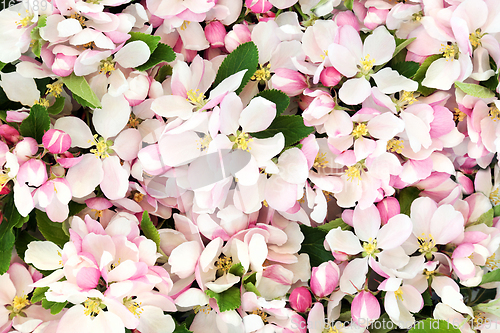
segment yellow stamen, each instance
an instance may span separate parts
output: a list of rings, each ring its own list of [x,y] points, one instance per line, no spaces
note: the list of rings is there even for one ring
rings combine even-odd
[[[26,27],[32,24],[33,24],[32,19],[34,18],[34,14],[29,14],[31,13],[27,10],[26,9],[27,16],[26,16],[18,21],[14,22],[17,24],[21,26],[22,27]],[[21,16],[20,12],[18,15]]]
[[[328,191],[322,190],[323,193],[327,202],[329,202],[334,198],[334,194],[333,193]]]
[[[102,217],[103,213],[103,210],[91,209],[92,212],[95,212],[95,214],[98,218]]]
[[[86,18],[85,18],[79,14],[75,13],[70,16],[70,18],[75,19],[79,22],[82,28],[85,28],[86,26],[85,24]]]
[[[135,192],[133,196],[133,200],[138,203],[139,203],[143,200],[144,194],[143,194],[139,192]]]
[[[254,140],[252,139],[254,138],[250,138],[248,133],[242,132],[235,138],[233,149],[241,149],[246,151],[250,151],[251,149],[252,148],[247,145]]]
[[[376,252],[377,248],[377,240],[375,239],[369,238],[368,241],[363,243],[363,247],[364,251],[363,255],[365,256],[372,255]]]
[[[414,96],[414,92],[403,91],[400,98],[400,101],[408,103],[406,104],[409,105],[410,105],[417,101],[417,100]]]
[[[97,158],[104,158],[109,157],[109,153],[108,152],[112,143],[111,141],[105,141],[103,137],[100,137],[97,141],[98,136],[96,133],[94,136],[94,140],[92,141],[90,140],[88,141],[97,147],[89,151],[94,154]]]
[[[496,253],[494,253],[489,257],[487,259],[485,265],[487,267],[492,271],[498,269],[500,266],[500,260],[496,259]]]
[[[225,254],[221,254],[218,260],[214,262],[214,265],[220,273],[220,275],[224,275],[223,274],[228,272],[230,269],[233,263],[232,258],[224,255]]]
[[[57,82],[53,84],[47,84],[46,87],[48,90],[48,94],[52,94],[55,97],[59,97],[62,92],[63,83],[59,83]]]
[[[460,122],[464,120],[466,116],[466,114],[457,108],[454,108],[454,121],[456,121]]]
[[[19,313],[21,310],[30,305],[30,301],[27,299],[27,295],[22,296],[24,297],[15,296],[12,303],[13,308],[16,313]]]
[[[458,46],[455,44],[450,45],[446,45],[442,44],[442,49],[441,47],[440,52],[442,52],[447,61],[449,60],[453,61],[453,60],[458,58],[459,52]]]
[[[200,146],[200,147],[197,148],[201,151],[203,151],[207,150],[212,140],[211,136],[207,134],[205,134],[198,142]]]
[[[318,153],[314,161],[313,166],[313,167],[317,169],[320,168],[324,168],[328,165],[328,161],[326,157],[326,152],[324,153]]]
[[[261,81],[266,82],[271,78],[271,74],[270,69],[271,65],[270,64],[264,65],[259,64],[259,68],[260,67],[254,74],[251,78],[251,80],[257,81]]]
[[[251,312],[251,314],[254,314],[260,316],[264,324],[268,324],[269,322],[267,318],[268,316],[268,314],[264,312],[264,311],[260,309],[257,309]]]
[[[190,23],[190,21],[184,21],[180,27],[180,30],[184,31]]]
[[[266,200],[263,200],[262,204],[266,207],[270,207],[269,206]]]
[[[403,301],[403,290],[402,292],[401,288],[397,288],[399,289],[394,292],[396,297],[397,298],[401,301]]]
[[[93,41],[80,45],[85,49],[94,49],[96,46],[94,42]]]
[[[345,172],[345,173],[347,176],[347,180],[350,181],[355,180],[353,179],[358,179],[358,184],[361,179],[360,168],[358,165],[352,165],[354,166],[349,166]]]
[[[100,73],[104,73],[107,75],[109,74],[116,69],[115,67],[115,63],[112,59],[108,58],[108,59],[101,60],[99,67],[99,71]]]
[[[373,58],[368,54],[361,60],[361,70],[363,74],[366,74],[372,69],[375,62],[375,59]]]
[[[101,304],[101,299],[97,298],[87,298],[87,299],[83,304],[85,309],[83,313],[87,316],[95,317],[102,311]]]
[[[426,279],[430,279],[435,273],[434,269],[433,271],[430,271],[426,269],[425,268],[423,272],[424,274],[425,276],[426,274]]]
[[[472,322],[472,329],[480,329],[481,327],[482,326],[489,323],[491,324],[486,317],[485,313],[481,311],[476,310],[475,312],[474,310],[474,316]]]
[[[362,123],[358,123],[357,126],[353,130],[352,134],[355,139],[357,139],[368,134],[368,132],[366,124]]]
[[[134,315],[139,318],[140,318],[140,316],[144,310],[144,309],[141,308],[142,302],[140,302],[138,303],[133,300],[132,297],[127,297],[123,298],[123,303],[128,310]]]
[[[470,33],[469,38],[471,44],[474,49],[482,45],[481,39],[484,34],[481,34],[481,29],[479,28],[474,31],[476,32]]]
[[[199,89],[194,90],[192,89],[187,92],[187,96],[186,100],[196,106],[198,110],[204,107],[207,102],[205,99],[205,95],[204,94],[199,92]]]
[[[492,105],[492,107],[490,109],[489,114],[491,119],[496,122],[496,121],[500,119],[500,110],[495,106],[497,105]]]
[[[322,54],[319,56],[324,60],[328,55],[328,50],[324,50],[323,53],[324,51],[324,55]]]
[[[387,142],[387,146],[386,147],[387,151],[399,153],[399,154],[401,153],[403,148],[404,148],[403,141],[404,140],[400,140],[393,138]]]
[[[138,128],[139,124],[141,123],[141,119],[136,117],[133,113],[131,113],[129,119],[129,123],[128,121],[127,127],[132,128]]]
[[[421,237],[418,237],[419,249],[420,252],[424,254],[430,254],[433,252],[437,251],[435,242],[431,234],[427,234],[429,235],[427,236],[423,233]]]
[[[51,106],[50,105],[49,101],[45,98],[40,98],[37,102],[35,99],[34,104],[36,105],[40,105],[47,108],[47,107]]]
[[[197,305],[199,306],[194,306],[193,310],[196,315],[198,312],[201,312],[205,314],[209,314],[212,310],[212,309],[209,305],[201,306]]]

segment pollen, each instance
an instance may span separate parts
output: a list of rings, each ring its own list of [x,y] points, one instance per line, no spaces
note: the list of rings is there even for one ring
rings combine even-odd
[[[144,310],[141,308],[142,302],[137,303],[137,302],[132,299],[132,297],[126,297],[124,298],[123,299],[123,303],[126,308],[135,316],[139,318],[140,318],[140,316]]]
[[[95,212],[95,215],[100,218],[101,217],[103,216],[103,210],[91,209],[92,212]]]
[[[375,239],[369,238],[368,241],[363,243],[363,247],[364,251],[363,256],[367,256],[369,255],[371,256],[376,253],[377,247],[377,240]]]
[[[132,128],[138,128],[139,124],[140,126],[141,121],[140,119],[136,117],[133,113],[131,113],[129,119],[128,124],[127,122],[127,127]]]
[[[254,138],[250,138],[248,133],[242,132],[234,139],[234,144],[233,149],[241,149],[246,151],[250,151],[251,149],[252,148],[247,145],[254,140],[252,139]]]
[[[366,74],[372,69],[375,62],[375,59],[370,56],[368,53],[361,61],[361,69],[363,74]]]
[[[186,100],[191,103],[195,105],[197,109],[201,109],[207,102],[204,94],[199,92],[199,89],[194,90],[192,89],[187,92],[187,96]]]
[[[223,274],[228,272],[230,269],[233,263],[232,259],[230,256],[226,256],[223,254],[221,254],[218,260],[214,262],[214,266],[218,269],[216,270],[222,274],[219,275],[223,275]]]
[[[479,28],[469,35],[469,40],[471,44],[471,46],[475,49],[480,46],[482,45],[481,39],[484,34],[481,34],[481,29]]]
[[[253,311],[252,310],[251,314],[254,314],[259,316],[262,320],[264,324],[268,324],[269,322],[267,318],[268,316],[267,312],[266,314],[262,309],[257,309]]]
[[[84,314],[87,316],[96,317],[102,310],[101,306],[102,302],[101,299],[97,298],[87,298],[87,300],[83,303],[84,309],[85,307]]]
[[[358,185],[360,180],[361,182],[361,178],[360,167],[356,165],[352,165],[354,166],[349,166],[345,172],[346,176],[347,174],[347,180],[349,181],[353,181],[354,179],[358,179]]]
[[[489,114],[491,119],[496,122],[496,121],[500,119],[500,110],[495,106],[497,105],[493,105],[490,109]]]
[[[420,252],[424,254],[429,255],[433,252],[437,251],[436,245],[434,240],[431,234],[429,234],[426,236],[424,232],[421,237],[418,237],[419,249]]]
[[[425,268],[423,272],[424,274],[425,276],[426,274],[426,279],[430,279],[435,273],[434,269],[433,271],[430,271],[426,269]]]
[[[109,58],[107,59],[101,60],[101,62],[99,66],[99,72],[102,73],[109,74],[116,69],[115,66],[115,62]]]
[[[460,122],[464,120],[466,116],[466,114],[457,108],[454,108],[454,121],[456,121]]]
[[[314,161],[313,165],[316,169],[320,168],[324,168],[328,165],[328,161],[326,157],[326,152],[324,153],[318,153]]]
[[[75,13],[70,16],[70,18],[75,19],[79,22],[82,28],[84,28],[87,26],[85,25],[86,17],[85,19],[82,15]]]
[[[212,140],[211,136],[207,134],[206,134],[198,141],[199,145],[198,149],[203,152],[203,151],[207,150]]]
[[[201,306],[198,305],[193,308],[195,314],[201,312],[205,314],[209,314],[212,310],[212,309],[209,305]]]
[[[40,105],[46,108],[50,106],[50,105],[49,101],[45,98],[40,98],[39,100],[35,100],[34,103],[36,105]]]
[[[264,65],[259,64],[259,68],[260,67],[254,74],[251,78],[251,80],[257,81],[266,82],[271,78],[271,74],[270,70],[271,66],[270,64]]]
[[[353,130],[352,134],[355,139],[357,139],[368,134],[368,132],[366,124],[362,123],[358,123],[354,130]]]
[[[94,154],[97,158],[101,158],[102,159],[108,157],[109,157],[110,146],[112,145],[112,142],[109,140],[106,141],[102,136],[98,140],[98,135],[96,134],[95,133],[93,141],[90,140],[88,141],[97,147],[90,150],[90,152]]]
[[[34,18],[34,14],[30,14],[30,13],[27,9],[26,11],[24,11],[28,14],[23,18],[18,21],[14,22],[17,24],[22,27],[26,27],[32,24],[32,19]],[[18,15],[21,16],[20,12]]]
[[[133,200],[138,203],[139,203],[143,200],[144,196],[145,195],[139,192],[135,192],[133,195]]]
[[[422,11],[415,13],[412,15],[412,21],[416,22],[420,22],[424,15]]]
[[[47,84],[47,92],[48,94],[52,94],[52,96],[57,97],[60,95],[61,95],[62,91],[63,84],[61,82],[57,83],[57,82],[53,84]]]
[[[450,60],[452,61],[457,58],[459,54],[459,50],[457,44],[447,45],[442,44],[442,49],[441,47],[440,52],[442,52],[447,61]]]
[[[328,50],[324,50],[323,53],[324,51],[324,55],[322,54],[319,56],[323,59],[321,60],[325,60],[325,59],[328,55]]]
[[[30,305],[30,301],[27,299],[27,295],[22,296],[24,297],[15,296],[12,303],[13,308],[16,313],[20,313],[21,311],[21,310]]]
[[[184,21],[180,27],[179,26],[180,30],[184,31],[191,22],[187,21]]]
[[[96,46],[94,42],[92,41],[81,45],[84,49],[92,49],[96,48]]]
[[[404,140],[400,140],[393,138],[387,142],[387,146],[386,147],[387,151],[391,152],[402,153],[402,149],[404,148],[403,141]]]
[[[330,326],[332,325],[326,324],[324,329],[323,329],[322,333],[339,333],[339,330],[337,328]]]
[[[485,313],[481,311],[474,311],[474,316],[472,319],[472,329],[480,329],[483,325],[488,323],[488,319],[486,317]],[[484,326],[483,329],[485,328]]]
[[[489,257],[487,259],[485,265],[487,267],[491,270],[495,270],[499,268],[500,266],[500,260],[496,259],[496,253],[494,253]]]
[[[399,289],[394,292],[397,299],[400,299],[398,300],[403,301],[403,290],[402,292],[401,288],[397,288]]]

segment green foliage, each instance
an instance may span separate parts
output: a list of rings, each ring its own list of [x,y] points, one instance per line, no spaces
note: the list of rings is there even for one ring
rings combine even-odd
[[[151,53],[153,53],[157,47],[160,42],[161,38],[160,36],[155,36],[148,34],[140,32],[130,32],[131,38],[127,40],[126,44],[130,43],[131,42],[139,40],[145,42],[148,46],[150,50]]]
[[[424,96],[428,96],[430,94],[435,91],[435,89],[426,87],[421,84],[425,77],[425,75],[430,65],[436,60],[443,57],[440,53],[435,55],[429,56],[421,65],[414,76],[413,79],[419,83],[419,86],[418,91],[424,95]]]
[[[173,333],[192,333],[192,331],[191,331],[186,327],[186,323],[178,324],[180,323],[175,322],[175,331],[174,329]]]
[[[235,91],[238,95],[253,75],[257,69],[258,63],[258,50],[256,45],[252,42],[248,42],[240,45],[226,57],[220,66],[212,87],[216,87],[220,83],[226,78],[243,70],[247,69],[247,71],[243,77],[240,87]]]
[[[490,98],[495,97],[495,93],[487,88],[484,87],[476,84],[466,83],[465,83],[457,81],[455,83],[455,87],[461,90],[465,93],[471,96],[481,98]]]
[[[45,300],[45,292],[49,290],[49,287],[39,287],[34,289],[33,294],[30,301],[32,303],[36,303],[42,301],[44,298]]]
[[[6,273],[9,268],[12,254],[12,250],[14,246],[15,241],[15,237],[11,228],[4,233],[0,237],[0,275]]]
[[[220,310],[222,312],[233,310],[237,309],[241,304],[241,298],[240,291],[238,287],[234,286],[221,293],[216,293],[211,290],[206,290],[206,294],[210,297],[216,300]]]
[[[412,61],[407,61],[409,62],[404,62],[396,63],[392,65],[391,66],[392,69],[397,71],[399,74],[408,78],[412,78],[416,73],[420,67],[420,64],[417,63]]]
[[[493,225],[494,212],[494,208],[491,208],[491,209],[481,215],[478,220],[474,223],[472,223],[472,225],[479,224],[485,224],[489,227],[492,227]]]
[[[161,83],[169,76],[172,75],[172,71],[173,69],[169,64],[162,66],[158,71],[155,77],[155,80]]]
[[[49,301],[44,298],[42,300],[42,307],[46,309],[50,309],[51,314],[54,315],[55,315],[61,312],[68,302],[58,303],[60,302],[53,302]]]
[[[334,261],[334,258],[330,251],[326,251],[323,245],[323,243],[328,232],[325,230],[319,228],[315,228],[304,225],[300,225],[300,228],[305,238],[301,245],[301,249],[298,253],[307,253],[309,256],[311,267],[317,267],[322,263],[330,260]]]
[[[149,60],[145,63],[135,68],[140,71],[145,71],[162,62],[170,62],[174,61],[176,57],[175,53],[171,47],[160,42],[150,56]]]
[[[31,107],[29,115],[26,119],[23,120],[20,126],[20,131],[23,136],[27,137],[31,137],[35,139],[38,143],[42,143],[42,138],[45,132],[50,129],[50,118],[47,109],[40,105],[36,104]]]
[[[36,209],[36,217],[37,225],[39,230],[45,238],[47,240],[52,242],[56,244],[62,248],[65,243],[69,241],[69,238],[63,230],[63,224],[58,222],[52,222],[49,218],[46,213]]]
[[[7,63],[4,63],[0,61],[0,71],[3,69],[6,64]]]
[[[242,277],[245,272],[245,269],[241,263],[235,263],[237,264],[233,264],[230,269],[229,272],[230,273],[237,276]]]
[[[316,228],[324,231],[327,232],[338,227],[341,227],[342,230],[348,230],[352,229],[352,227],[343,221],[342,218],[338,218],[336,219],[324,224],[317,227]]]
[[[153,240],[157,246],[158,251],[160,248],[160,236],[158,231],[152,222],[147,211],[144,211],[143,214],[141,222],[141,229],[146,237],[149,239]]]
[[[29,234],[27,231],[23,230],[18,233],[16,237],[15,244],[16,251],[19,257],[24,260],[24,255],[27,249],[28,244],[33,241],[37,241],[40,240],[36,238]]]
[[[409,333],[434,333],[432,332],[439,333],[460,333],[459,329],[454,327],[452,324],[446,321],[429,318],[422,321],[416,322],[413,328],[409,330]],[[461,323],[457,323],[458,326]]]
[[[285,111],[288,106],[290,102],[290,98],[283,92],[279,90],[275,89],[270,89],[272,90],[265,90],[256,95],[256,97],[259,96],[263,97],[276,104],[276,110],[277,116],[281,114]]]
[[[393,330],[398,328],[398,326],[393,322],[390,319],[387,313],[383,313],[375,322],[371,324],[370,329],[370,333],[387,333]]]
[[[102,106],[101,105],[99,100],[91,88],[86,80],[84,76],[77,76],[73,73],[66,77],[61,78],[62,81],[71,92],[79,97],[79,99],[75,98],[79,103],[82,100],[87,103],[80,104],[94,108],[98,108]]]
[[[411,205],[414,200],[419,197],[419,193],[421,192],[418,188],[414,187],[407,187],[403,189],[399,192],[400,213],[410,216],[410,211]]]
[[[267,129],[260,132],[254,133],[250,133],[252,137],[258,138],[262,139],[272,137],[276,134],[281,132],[285,138],[285,147],[288,147],[296,143],[306,137],[314,131],[314,128],[306,126],[302,117],[298,115],[282,115],[276,117]]]
[[[483,284],[500,281],[500,269],[496,269],[483,275],[481,283],[481,285]]]
[[[352,10],[353,8],[353,0],[344,0],[344,5],[348,10]]]
[[[57,115],[58,114],[63,110],[65,101],[65,97],[61,96],[57,96],[55,101],[53,105],[47,108],[48,113],[53,115]]]

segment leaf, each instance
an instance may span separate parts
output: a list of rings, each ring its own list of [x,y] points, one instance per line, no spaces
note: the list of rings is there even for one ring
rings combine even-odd
[[[413,79],[419,83],[419,87],[418,91],[425,95],[426,96],[435,91],[435,89],[422,86],[421,83],[424,79],[427,71],[430,65],[436,60],[443,57],[442,56],[441,54],[437,54],[427,57],[426,59],[421,65],[414,76]]]
[[[245,269],[241,263],[235,263],[237,264],[233,264],[230,269],[229,272],[230,273],[237,276],[242,277],[245,272]]]
[[[285,140],[285,147],[290,146],[297,142],[306,137],[314,131],[314,128],[306,126],[302,117],[298,115],[281,115],[276,117],[267,129],[263,131],[255,133],[250,133],[252,137],[259,138],[268,138],[273,136],[278,133],[283,133]]]
[[[460,89],[461,90],[465,93],[471,96],[481,98],[490,98],[495,97],[495,93],[487,88],[484,87],[476,84],[466,83],[465,83],[457,81],[455,83],[455,87]]]
[[[411,43],[415,40],[416,40],[416,37],[412,37],[414,38],[406,39],[407,40],[396,38],[396,45],[397,43],[395,50],[393,54],[393,58],[394,57],[400,52],[404,49]]]
[[[174,329],[173,333],[194,333],[188,329],[187,330],[186,323],[178,324],[176,321],[175,323],[175,331]]]
[[[261,96],[276,104],[276,109],[277,115],[279,115],[285,111],[288,106],[290,102],[290,98],[283,92],[279,90],[275,89],[270,89],[272,90],[265,90],[256,95],[255,97]]]
[[[317,228],[310,227],[305,225],[300,225],[300,229],[305,237],[304,241],[302,242],[301,249],[298,253],[307,253],[309,256],[311,267],[317,267],[322,263],[330,260],[334,261],[335,260],[333,256],[330,251],[326,251],[323,245],[327,232],[321,229]]]
[[[166,64],[159,69],[158,72],[155,77],[155,80],[161,83],[167,78],[165,77],[172,75],[172,68],[170,65]]]
[[[337,228],[337,227],[341,227],[342,230],[348,230],[352,229],[352,227],[343,221],[342,218],[338,218],[334,220],[319,226],[317,228],[326,232],[327,233],[331,230]]]
[[[162,62],[170,62],[175,61],[176,55],[172,48],[168,45],[161,43],[159,43],[147,62],[135,68],[140,71],[145,71]]]
[[[370,325],[370,332],[373,333],[387,333],[393,330],[398,328],[398,326],[393,322],[390,319],[387,313],[383,313],[377,320]]]
[[[20,130],[21,134],[25,137],[31,137],[35,139],[38,143],[42,143],[42,138],[45,132],[50,129],[50,120],[48,112],[46,108],[40,105],[36,104],[31,107],[29,115],[26,119],[23,120],[20,126]]]
[[[418,188],[414,187],[407,187],[402,189],[399,193],[400,212],[409,216],[410,216],[410,211],[411,205],[414,200],[419,197],[420,190]]]
[[[153,240],[157,246],[158,251],[160,248],[160,236],[158,231],[152,222],[147,211],[144,211],[143,214],[141,222],[141,229],[144,233],[145,236],[149,239]]]
[[[391,67],[392,69],[397,71],[400,75],[404,76],[407,78],[412,78],[416,73],[420,67],[420,64],[412,61],[406,61],[408,62],[404,62],[393,64]]]
[[[221,293],[216,293],[211,290],[207,290],[205,291],[208,296],[216,299],[220,311],[223,312],[237,309],[241,304],[241,298],[240,291],[238,287],[234,286]]]
[[[0,276],[6,273],[10,266],[10,263],[15,241],[15,236],[11,228],[0,237]]]
[[[30,303],[36,303],[42,301],[44,298],[45,300],[45,292],[49,290],[49,289],[48,285],[47,287],[39,287],[34,289],[33,294],[30,301],[32,302]]]
[[[85,208],[88,206],[86,204],[82,204],[72,201],[70,201],[68,207],[69,205],[69,215],[67,216],[73,216],[79,213]]]
[[[344,5],[348,10],[352,10],[353,8],[353,0],[344,0]]]
[[[65,101],[65,97],[61,96],[57,96],[55,101],[53,105],[47,108],[48,113],[53,115],[57,115],[58,114],[63,110]]]
[[[415,323],[413,327],[409,331],[409,333],[433,333],[431,332],[440,333],[460,333],[461,331],[457,328],[461,323],[461,319],[455,323],[450,323],[444,320],[440,320],[429,318],[425,320],[421,321]]]
[[[253,292],[254,293],[258,296],[261,296],[260,292],[258,290],[254,284],[250,282],[248,282],[244,284],[244,288],[249,292]]]
[[[483,275],[480,285],[492,282],[495,282],[500,281],[500,269],[496,269]]]
[[[488,227],[492,227],[493,226],[494,208],[491,208],[491,209],[481,215],[477,221],[471,225],[481,224],[485,223]]]
[[[65,234],[62,228],[64,224],[57,222],[52,222],[48,217],[46,213],[36,209],[36,215],[37,225],[39,230],[45,238],[47,240],[52,242],[56,244],[62,248],[65,243],[69,241],[69,237]]]
[[[161,39],[161,37],[159,36],[155,36],[148,34],[140,32],[130,32],[131,38],[127,40],[126,44],[135,41],[139,40],[145,42],[148,46],[150,50],[151,53],[153,53],[157,47]]]
[[[0,238],[6,233],[16,226],[20,225],[20,221],[25,220],[19,213],[16,208],[14,201],[13,192],[4,198],[3,213],[2,211],[4,220],[0,223]]]
[[[53,315],[55,315],[61,312],[65,307],[68,302],[63,302],[65,303],[55,303],[50,309],[50,313]]]
[[[235,91],[238,95],[256,71],[258,64],[258,50],[256,45],[252,42],[248,42],[240,45],[226,57],[220,66],[213,84],[212,87],[216,87],[221,82],[228,77],[247,68],[247,71],[244,75],[240,87]]]
[[[495,206],[493,207],[494,213],[494,217],[500,216],[500,205]]]
[[[423,300],[424,302],[424,306],[432,306],[433,304],[432,297],[429,291],[426,290],[422,295]]]
[[[0,61],[0,71],[3,69],[6,64],[7,63],[4,63]]]
[[[19,233],[16,238],[15,245],[16,251],[19,257],[23,260],[24,260],[24,255],[27,249],[28,244],[33,241],[38,241],[40,240],[36,238],[29,234],[27,231],[24,230],[20,232]]]
[[[77,76],[73,73],[66,77],[62,77],[61,79],[66,86],[71,92],[87,102],[90,107],[97,108],[101,107],[101,103],[91,88],[86,80],[84,76]]]

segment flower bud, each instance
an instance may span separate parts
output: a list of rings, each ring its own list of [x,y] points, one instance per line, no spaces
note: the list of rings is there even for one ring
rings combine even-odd
[[[71,138],[68,134],[63,131],[55,129],[50,129],[43,135],[42,140],[43,145],[50,153],[55,154],[59,154],[67,151],[71,146]]]
[[[377,208],[380,214],[382,224],[385,225],[390,218],[398,214],[400,214],[400,207],[399,203],[397,199],[393,197],[386,197],[376,205]]]
[[[342,75],[333,67],[325,67],[323,71],[321,72],[320,76],[320,80],[323,85],[327,87],[332,87],[336,85],[341,81]]]
[[[225,27],[221,22],[217,21],[211,21],[205,28],[205,35],[207,40],[208,40],[212,47],[223,47],[224,45],[224,40],[227,33]]]
[[[254,13],[264,13],[270,10],[273,6],[269,1],[265,0],[245,0],[245,5]]]
[[[77,56],[71,56],[65,55],[61,53],[58,53],[55,58],[51,68],[54,73],[55,74],[59,76],[64,77],[69,76],[73,71],[74,65],[77,58]]]
[[[232,30],[228,32],[224,39],[224,43],[227,51],[231,52],[239,46],[240,44],[251,41],[251,33],[249,29],[245,24],[241,24],[234,25]]]
[[[363,327],[367,327],[374,321],[380,317],[381,312],[379,303],[375,296],[369,291],[362,291],[354,297],[351,306],[351,315],[353,320],[358,326]]]
[[[31,159],[22,164],[18,172],[17,177],[18,182],[22,184],[27,183],[31,186],[37,187],[41,185],[47,181],[47,173],[45,165],[43,161],[36,159]]]
[[[277,68],[275,72],[271,79],[271,81],[273,88],[280,90],[286,93],[289,97],[300,95],[308,85],[307,84],[306,77],[302,74],[296,71],[284,68]]]
[[[20,135],[18,131],[14,128],[6,124],[2,124],[1,126],[0,124],[0,137],[4,138],[7,144],[14,144],[18,142],[20,137]]]
[[[339,279],[340,271],[337,265],[332,261],[322,263],[319,267],[313,267],[310,282],[310,286],[313,293],[318,297],[324,297],[332,293],[335,288],[337,287]]]
[[[312,303],[312,299],[311,295],[309,291],[306,287],[296,287],[291,293],[289,297],[289,301],[292,308],[297,311],[303,313],[305,312],[311,307]]]
[[[19,161],[19,164],[21,164],[28,160],[29,158],[37,153],[38,149],[38,145],[37,141],[33,138],[29,137],[25,137],[22,141],[18,142],[13,151]]]
[[[335,21],[339,27],[342,26],[347,25],[351,25],[356,31],[360,31],[360,27],[359,22],[355,14],[351,11],[340,11],[335,17]]]

